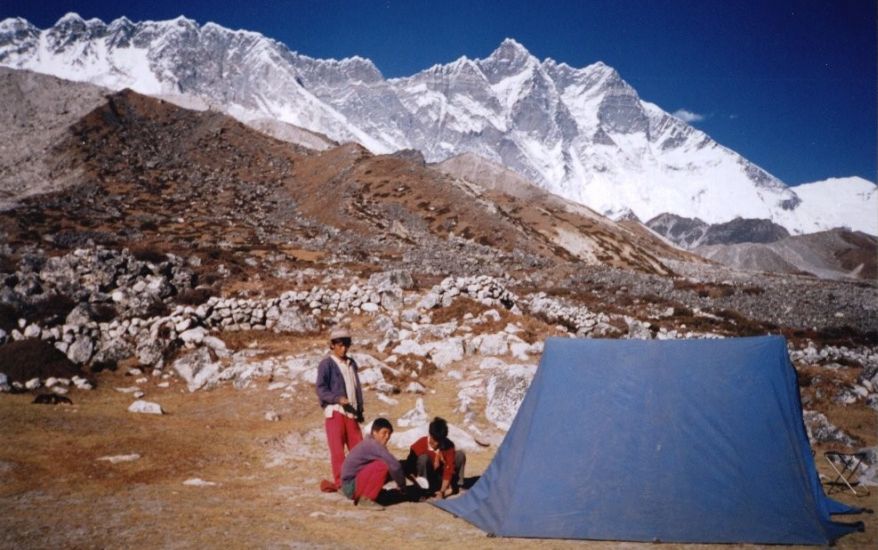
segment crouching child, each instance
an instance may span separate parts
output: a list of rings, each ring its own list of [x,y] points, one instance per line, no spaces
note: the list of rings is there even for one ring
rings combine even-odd
[[[393,431],[392,425],[387,419],[378,417],[373,422],[370,435],[354,447],[343,461],[341,476],[341,489],[344,495],[353,500],[354,504],[371,508],[381,508],[377,501],[380,491],[389,478],[394,480],[401,491],[405,490],[406,483],[402,465],[386,448]]]
[[[435,417],[428,427],[428,435],[420,438],[411,446],[409,454],[404,464],[404,471],[409,478],[420,477],[425,478],[428,482],[428,492],[431,497],[444,498],[460,490],[459,486],[463,479],[466,460],[466,456],[464,452],[455,449],[455,445],[448,437],[448,424],[443,418]]]

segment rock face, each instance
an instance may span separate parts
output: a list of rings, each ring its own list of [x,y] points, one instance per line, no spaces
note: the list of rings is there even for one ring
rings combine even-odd
[[[808,273],[823,278],[839,279],[848,278],[872,280],[878,273],[878,239],[870,235],[843,229],[791,236],[786,229],[768,220],[748,219],[737,219],[727,223],[710,225],[698,219],[691,219],[669,214],[663,214],[645,223],[649,228],[679,246],[690,250],[704,257],[733,268],[784,273]]]
[[[701,218],[709,223],[727,222],[735,216],[770,219],[795,232],[829,229],[814,212],[826,205],[807,195],[805,201],[776,178],[655,105],[642,100],[617,71],[600,62],[578,69],[550,59],[539,61],[517,42],[507,38],[486,59],[461,58],[449,64],[436,66],[409,77],[385,80],[371,61],[358,57],[341,60],[319,60],[300,55],[258,34],[234,32],[211,23],[202,26],[183,17],[172,21],[134,23],[122,18],[109,24],[68,14],[52,28],[41,31],[23,19],[8,19],[0,23],[0,63],[12,67],[47,72],[61,77],[92,82],[116,90],[129,87],[143,93],[194,96],[210,104],[223,105],[233,96],[236,115],[251,120],[280,115],[281,120],[341,141],[357,141],[376,153],[418,149],[430,163],[468,152],[498,162],[551,191],[613,216],[632,211],[642,220],[665,212]],[[847,217],[852,228],[878,235],[874,212],[878,194],[858,188],[841,190],[853,207]],[[144,60],[131,66],[132,50]],[[38,46],[42,41],[52,44],[48,53]],[[727,202],[729,194],[739,198],[733,206]],[[89,52],[87,64],[77,52]]]
[[[733,268],[786,273],[807,273],[829,279],[849,279],[874,280],[878,272],[878,238],[862,233],[852,232],[842,229],[789,237],[776,241],[763,244],[703,245],[693,250],[700,255]]]
[[[69,183],[65,178],[59,179],[51,175],[56,159],[50,152],[50,148],[66,131],[71,124],[105,101],[104,97],[108,90],[90,84],[69,82],[30,73],[19,74],[6,68],[0,68],[0,97],[4,98],[4,108],[0,116],[0,137],[5,145],[0,157],[0,211],[16,203],[5,198],[12,196],[20,197],[53,191],[63,187]],[[23,187],[21,181],[29,182]]]
[[[770,243],[789,237],[790,233],[783,227],[766,219],[746,219],[738,218],[725,223],[713,224],[708,224],[699,219],[692,219],[665,213],[645,222],[648,227],[677,245],[687,249],[694,249],[699,246],[745,243]]]
[[[502,372],[498,372],[489,378],[487,386],[487,404],[485,414],[487,419],[503,430],[508,430],[529,387],[535,372],[535,367],[520,365],[515,365]]]

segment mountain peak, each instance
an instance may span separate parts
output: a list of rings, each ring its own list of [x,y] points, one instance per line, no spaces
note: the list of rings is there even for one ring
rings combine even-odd
[[[83,18],[79,14],[75,12],[68,12],[63,16],[56,22],[55,26],[72,23],[84,22]]]
[[[134,24],[131,20],[124,16],[122,16],[112,21],[107,27],[110,33],[115,33],[122,29],[130,29],[134,27]]]
[[[110,24],[111,28],[113,26],[132,25],[133,23],[129,18],[124,15],[112,21]]]
[[[519,58],[525,58],[530,57],[530,52],[521,44],[512,38],[505,38],[495,50],[490,54],[489,59],[498,59],[509,60]]]
[[[15,17],[13,18],[8,18],[0,21],[0,32],[13,32],[18,30],[31,28],[36,29],[33,25],[25,19],[21,17]]]
[[[476,62],[491,83],[496,83],[510,76],[522,73],[528,66],[538,64],[537,60],[530,54],[526,48],[512,38],[506,38],[488,57]]]
[[[86,20],[81,17],[77,12],[69,12],[63,16],[56,22],[55,27],[84,27],[88,28],[101,27],[105,25],[101,19],[97,18],[93,18]]]
[[[192,27],[199,28],[198,22],[193,19],[188,18],[182,15],[177,17],[166,22],[169,25],[175,24],[181,27]]]

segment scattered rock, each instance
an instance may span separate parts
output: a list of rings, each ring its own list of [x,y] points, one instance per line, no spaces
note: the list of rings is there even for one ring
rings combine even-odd
[[[87,363],[92,356],[94,349],[94,342],[90,337],[82,335],[75,339],[73,343],[70,344],[67,350],[67,356],[73,363],[81,365]]]
[[[422,398],[418,398],[414,408],[407,412],[397,420],[397,426],[405,427],[424,424],[424,423],[430,421],[425,409],[424,403]]]
[[[176,371],[186,382],[189,391],[192,392],[202,388],[209,388],[213,386],[218,382],[222,368],[222,363],[213,359],[208,348],[202,347],[183,355],[176,360],[172,366]]]
[[[207,487],[220,485],[218,483],[204,480],[200,478],[191,478],[184,481],[182,484],[188,486]]]
[[[805,410],[803,416],[807,431],[808,437],[812,444],[819,443],[830,443],[839,444],[847,447],[851,447],[857,444],[856,440],[831,423],[825,415],[819,412]]]
[[[874,487],[878,486],[878,446],[865,448],[858,450],[864,454],[864,459],[862,460],[861,471],[858,480],[861,485],[869,487]]]
[[[123,462],[130,462],[135,461],[140,459],[142,457],[136,453],[121,455],[106,456],[100,457],[96,460],[110,462],[111,464],[115,464]]]
[[[160,405],[156,403],[142,400],[136,400],[129,406],[128,411],[134,413],[152,414],[159,415],[163,415],[164,411]]]

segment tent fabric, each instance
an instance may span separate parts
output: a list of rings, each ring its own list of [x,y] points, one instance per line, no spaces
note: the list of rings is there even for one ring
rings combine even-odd
[[[514,537],[711,543],[828,544],[857,526],[832,521],[829,514],[855,512],[852,508],[824,496],[805,431],[795,374],[782,336],[672,341],[549,339],[533,381],[506,436],[485,473],[466,495],[433,503],[492,535]]]

